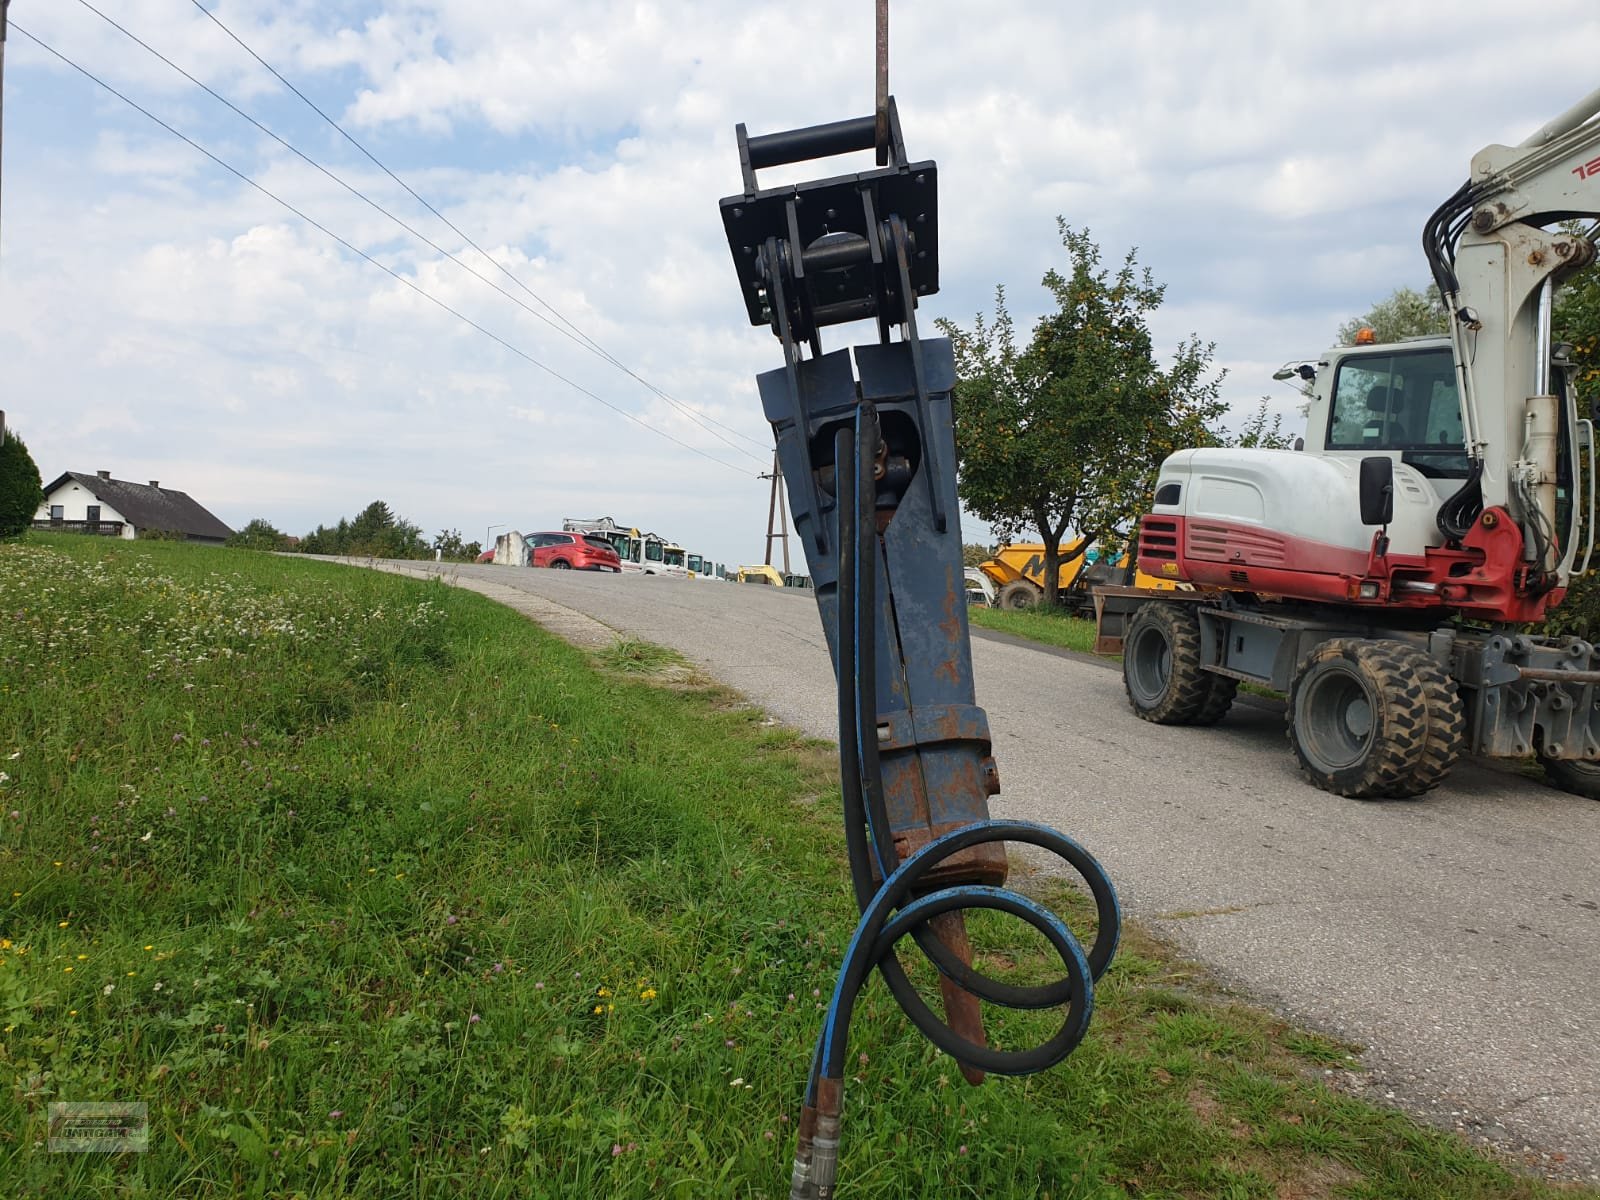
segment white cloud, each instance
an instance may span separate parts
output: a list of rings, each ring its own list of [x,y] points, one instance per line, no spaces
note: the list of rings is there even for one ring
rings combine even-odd
[[[9,413],[47,473],[100,467],[185,488],[235,525],[261,514],[296,532],[381,499],[429,529],[541,524],[609,511],[732,562],[762,553],[769,454],[752,376],[780,363],[776,339],[746,325],[715,202],[739,187],[733,123],[761,132],[866,113],[871,101],[870,7],[841,0],[809,4],[410,0],[260,5],[221,0],[214,10],[525,284],[644,378],[706,416],[699,423],[397,228],[333,182],[237,120],[76,4],[13,7],[13,17],[410,281],[577,384],[729,467],[650,434],[479,333],[304,224],[14,35],[9,44],[1,338]],[[988,9],[929,0],[894,9],[891,71],[911,154],[940,162],[943,292],[923,312],[968,321],[1003,281],[1024,325],[1044,303],[1038,279],[1060,256],[1054,217],[1091,229],[1112,262],[1133,245],[1170,290],[1153,326],[1164,351],[1192,332],[1214,342],[1237,415],[1265,396],[1292,415],[1294,395],[1267,377],[1280,362],[1322,350],[1339,322],[1399,285],[1424,283],[1419,228],[1484,143],[1519,140],[1582,90],[1547,68],[1551,28],[1574,59],[1600,46],[1600,15],[1578,0],[1551,0],[1538,23],[1510,24],[1489,0],[1461,0],[1445,26],[1422,0],[1347,6],[1336,23],[1314,4],[1243,0],[1201,6],[1162,0],[1091,11],[1033,0]],[[106,0],[104,10],[536,311],[549,313],[317,119],[192,6],[153,0]]]

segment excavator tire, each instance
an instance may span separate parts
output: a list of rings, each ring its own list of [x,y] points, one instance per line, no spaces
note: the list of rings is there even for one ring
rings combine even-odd
[[[1202,670],[1199,619],[1192,606],[1164,601],[1150,601],[1137,609],[1124,642],[1123,671],[1125,688],[1131,707],[1140,718],[1159,724],[1210,724],[1219,719],[1232,699],[1233,688],[1219,689],[1227,696],[1224,702],[1215,687],[1219,682],[1234,683]]]
[[[1409,644],[1365,639],[1334,639],[1318,645],[1301,661],[1288,695],[1286,733],[1303,773],[1319,788],[1340,795],[1364,800],[1416,795],[1416,781],[1430,773],[1423,760],[1430,738],[1429,692],[1418,675]]]
[[[1384,643],[1392,646],[1422,687],[1427,707],[1427,725],[1422,751],[1411,777],[1394,795],[1404,798],[1421,795],[1445,780],[1464,748],[1466,726],[1464,708],[1455,682],[1441,664],[1417,647],[1403,642]]]
[[[1017,580],[1004,586],[997,595],[996,606],[1006,610],[1019,610],[1034,607],[1039,603],[1042,594],[1040,589],[1027,580]]]
[[[1229,711],[1237,693],[1239,681],[1225,676],[1209,673],[1210,688],[1202,705],[1190,724],[1206,726],[1216,724]]]
[[[1540,760],[1548,780],[1556,787],[1569,793],[1594,800],[1600,800],[1600,764],[1583,760],[1571,760],[1548,758],[1541,753]]]

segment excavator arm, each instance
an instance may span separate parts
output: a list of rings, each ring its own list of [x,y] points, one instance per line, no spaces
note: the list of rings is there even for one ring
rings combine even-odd
[[[1565,587],[1578,551],[1581,505],[1573,503],[1563,520],[1557,495],[1560,478],[1577,479],[1576,446],[1593,440],[1592,424],[1580,418],[1554,352],[1550,330],[1555,287],[1560,279],[1596,258],[1591,238],[1562,226],[1573,220],[1600,216],[1600,89],[1513,147],[1490,145],[1473,157],[1470,178],[1429,219],[1422,238],[1433,275],[1451,315],[1451,332],[1470,473],[1463,487],[1441,505],[1436,519],[1448,543],[1456,544],[1492,509],[1508,511],[1520,530],[1534,589]]]

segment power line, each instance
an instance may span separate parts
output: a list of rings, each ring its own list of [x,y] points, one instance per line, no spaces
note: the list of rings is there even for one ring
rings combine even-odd
[[[767,445],[677,400],[655,385],[634,372],[540,296],[391,170],[333,118],[247,44],[199,0],[191,0],[195,7],[368,159],[467,244],[488,260],[511,281],[546,308],[592,351],[671,405],[712,423],[765,450]]]
[[[572,380],[469,317],[334,232],[271,191],[50,45],[12,21],[10,27],[56,58],[131,107],[312,227],[438,307],[494,341],[505,349],[580,393],[631,421],[689,451],[742,475],[745,471],[650,424],[637,415],[614,404]]]
[[[415,228],[361,190],[303,152],[288,141],[86,0],[77,0],[84,7],[287,150],[414,237],[558,333],[623,370],[632,377],[633,373],[576,334],[564,329]],[[732,449],[759,463],[765,462],[704,423],[721,424],[651,388],[711,435]]]

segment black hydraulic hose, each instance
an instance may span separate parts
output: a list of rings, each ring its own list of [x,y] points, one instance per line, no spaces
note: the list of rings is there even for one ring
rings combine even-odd
[[[857,994],[875,967],[905,1013],[932,1043],[965,1065],[998,1074],[1023,1075],[1048,1069],[1068,1056],[1086,1033],[1093,1008],[1093,985],[1111,962],[1120,934],[1120,911],[1114,888],[1100,864],[1079,843],[1048,827],[1023,821],[975,821],[933,841],[901,863],[894,850],[878,760],[876,720],[876,583],[878,539],[874,468],[879,432],[875,408],[860,407],[854,426],[838,429],[833,444],[839,536],[838,651],[841,779],[846,840],[853,888],[862,915],[842,963],[810,1070],[792,1177],[791,1200],[826,1200],[834,1195],[848,1030]],[[1001,888],[971,883],[926,892],[924,878],[949,858],[976,845],[996,841],[1032,844],[1064,858],[1086,881],[1098,915],[1094,941],[1087,954],[1062,918],[1032,900]],[[1041,1046],[1018,1051],[992,1049],[959,1036],[921,997],[895,956],[895,945],[909,933],[941,972],[971,994],[1017,1009],[1067,1008],[1059,1031]],[[1036,928],[1060,954],[1066,973],[1057,983],[1022,988],[990,978],[965,965],[934,933],[929,922],[943,913],[983,907],[1012,914]],[[874,886],[874,865],[883,884]]]

